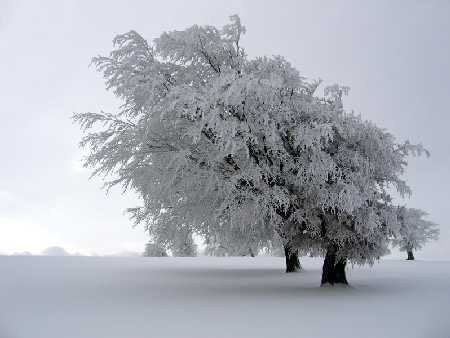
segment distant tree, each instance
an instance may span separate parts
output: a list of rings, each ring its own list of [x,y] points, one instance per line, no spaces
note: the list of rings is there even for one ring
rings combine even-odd
[[[173,243],[171,247],[172,255],[176,257],[192,257],[197,256],[197,246],[194,241],[193,237],[193,233],[189,230],[179,231],[175,233],[173,238],[171,242]]]
[[[145,257],[166,257],[168,256],[165,249],[156,243],[150,241],[145,245],[145,249],[143,255]]]
[[[16,256],[30,256],[33,254],[27,251],[23,251],[25,252],[16,252],[11,255]],[[1,256],[1,252],[0,254]]]
[[[56,246],[52,246],[54,247],[49,247],[44,250],[43,250],[42,254],[48,256],[69,256],[69,254],[64,248]]]
[[[265,241],[260,240],[261,236],[265,236],[257,232],[264,231],[261,227],[249,226],[242,219],[242,223],[226,224],[220,223],[215,230],[212,231],[206,236],[205,241],[206,246],[204,254],[216,256],[249,256],[253,257],[257,255],[261,249],[265,245]]]
[[[407,251],[407,260],[413,260],[415,259],[413,251],[420,250],[429,240],[437,240],[439,236],[439,230],[436,224],[424,219],[428,214],[424,211],[419,209],[409,208],[402,206],[397,209],[400,226],[399,235],[394,240],[394,245],[398,246],[401,251]]]

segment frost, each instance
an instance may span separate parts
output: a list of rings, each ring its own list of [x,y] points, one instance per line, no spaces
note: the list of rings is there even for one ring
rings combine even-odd
[[[309,81],[281,56],[248,58],[239,41],[245,30],[238,16],[231,16],[231,23],[222,28],[195,25],[185,30],[166,32],[150,43],[133,30],[114,39],[115,48],[108,57],[95,57],[92,62],[104,76],[107,88],[113,91],[124,103],[116,114],[98,113],[75,114],[74,118],[87,133],[80,144],[91,149],[85,165],[93,169],[93,175],[105,175],[107,188],[117,185],[134,190],[141,196],[142,206],[128,209],[135,223],[144,223],[153,240],[168,250],[178,250],[180,236],[185,244],[193,233],[204,237],[211,253],[238,254],[271,248],[276,241],[307,253],[323,255],[330,250],[340,259],[360,264],[370,263],[388,251],[388,246],[400,229],[388,188],[393,187],[403,196],[411,191],[402,177],[409,154],[418,155],[427,151],[421,145],[401,144],[388,132],[343,109],[342,98],[350,89],[336,84],[326,88],[323,98],[314,94],[320,81]]]

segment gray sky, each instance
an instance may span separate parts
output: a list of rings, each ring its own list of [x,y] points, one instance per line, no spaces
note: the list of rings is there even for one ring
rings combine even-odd
[[[417,257],[427,259],[448,259],[450,255],[450,234],[446,212],[449,207],[450,141],[448,97],[450,93],[450,1],[440,1],[210,1],[44,1],[0,0],[0,243],[0,252],[8,253],[24,251],[38,253],[48,246],[59,245],[71,252],[107,254],[142,250],[147,238],[141,227],[133,229],[123,210],[137,203],[133,196],[114,191],[106,197],[99,180],[88,180],[89,173],[78,164],[82,154],[77,145],[82,133],[70,121],[71,113],[103,110],[112,111],[117,104],[112,94],[105,91],[101,77],[89,64],[91,57],[110,52],[114,35],[134,29],[151,41],[165,30],[182,29],[194,24],[224,25],[231,14],[239,14],[248,31],[242,42],[249,56],[281,54],[296,66],[304,76],[321,79],[330,84],[337,82],[351,87],[350,95],[345,100],[345,105],[394,133],[400,139],[423,143],[432,153],[431,158],[412,159],[406,176],[414,192],[412,198],[402,203],[428,210],[431,219],[441,225],[441,240],[428,245]]]

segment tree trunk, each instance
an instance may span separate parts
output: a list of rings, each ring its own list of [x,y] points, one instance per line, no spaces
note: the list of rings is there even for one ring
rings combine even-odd
[[[347,261],[346,259],[342,258],[343,259],[339,259],[339,260],[335,266],[334,275],[334,283],[348,285],[348,281],[347,281],[345,269]]]
[[[298,256],[298,249],[294,249],[289,246],[289,244],[285,244],[287,245],[284,245],[284,249],[286,262],[286,273],[301,271],[301,267]]]
[[[327,250],[323,265],[322,274],[321,285],[329,284],[334,285],[334,272],[336,257],[336,251],[334,246],[330,246]]]
[[[329,284],[332,285],[337,284],[341,284],[348,285],[348,281],[347,281],[345,269],[346,265],[346,259],[342,258],[336,261],[336,254],[337,250],[336,246],[332,245],[327,249],[326,255],[324,261],[322,273],[321,285]]]
[[[408,250],[407,252],[408,258],[407,256],[407,260],[414,260],[415,258],[412,250]]]
[[[249,253],[251,257],[255,257],[255,255],[252,249],[253,248],[249,248]]]

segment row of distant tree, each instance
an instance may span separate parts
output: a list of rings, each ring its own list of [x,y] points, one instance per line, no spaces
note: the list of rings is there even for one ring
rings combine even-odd
[[[255,254],[262,250],[276,250],[282,246],[288,272],[300,269],[299,254],[324,256],[322,284],[347,283],[345,268],[347,263],[370,264],[387,253],[392,243],[409,252],[411,260],[413,251],[438,234],[436,227],[423,218],[425,212],[396,205],[391,195],[394,191],[404,198],[412,193],[402,176],[410,156],[428,155],[428,151],[419,144],[397,141],[392,134],[344,108],[342,98],[349,92],[347,87],[337,85],[327,86],[322,96],[316,93],[321,81],[307,80],[281,56],[249,58],[243,48],[241,39],[246,30],[238,16],[232,16],[230,22],[222,28],[195,25],[185,30],[165,32],[151,43],[133,31],[115,37],[111,55],[93,58],[93,63],[105,78],[106,85],[122,102],[119,112],[77,113],[73,117],[86,133],[80,144],[90,150],[85,165],[93,169],[93,175],[105,176],[107,189],[117,185],[134,190],[141,197],[142,205],[127,210],[136,224],[144,224],[153,241],[147,248],[160,256],[169,250],[175,255],[187,255],[194,252],[192,234],[204,237],[209,253],[217,255]]]
[[[423,210],[403,207],[397,209],[399,221],[401,223],[400,234],[392,240],[392,245],[407,253],[407,260],[414,260],[414,251],[420,250],[429,240],[438,239],[439,232],[435,224],[423,218],[427,215]],[[205,247],[204,254],[214,256],[255,256],[261,253],[277,256],[284,256],[283,247],[283,242],[281,238],[276,238],[266,247],[259,246],[257,242],[251,242],[251,237],[245,242],[235,238],[224,243],[218,243],[210,244]],[[197,255],[197,246],[194,241],[191,232],[174,241],[171,247],[171,255],[177,257],[191,257]],[[146,245],[143,255],[147,257],[167,257],[168,255],[166,248],[155,241],[149,241]]]
[[[45,249],[44,249],[40,255],[47,256],[67,256],[71,255],[71,254],[67,252],[64,248],[56,246],[52,246]],[[22,251],[24,252],[15,252],[11,255],[16,256],[30,256],[34,255],[32,253],[27,251]],[[78,254],[73,254],[76,255],[80,255]]]

